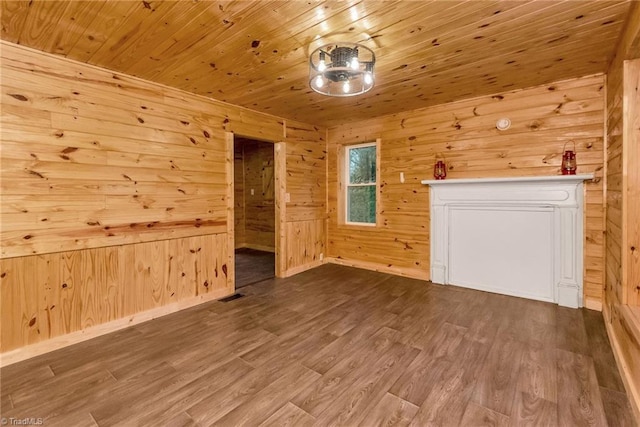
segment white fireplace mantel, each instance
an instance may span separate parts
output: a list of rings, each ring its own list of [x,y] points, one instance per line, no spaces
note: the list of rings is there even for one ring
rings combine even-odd
[[[582,306],[583,224],[583,181],[594,178],[592,174],[554,176],[434,180],[423,180],[422,184],[431,185],[431,279],[434,283],[455,285],[493,292],[557,303],[562,306],[578,308]]]

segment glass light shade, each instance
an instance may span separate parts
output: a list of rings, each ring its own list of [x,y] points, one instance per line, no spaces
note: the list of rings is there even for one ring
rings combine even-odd
[[[309,59],[309,84],[312,90],[318,93],[330,96],[344,97],[362,94],[372,89],[375,81],[374,76],[375,56],[372,50],[362,45],[354,43],[338,43],[321,46],[312,52]]]

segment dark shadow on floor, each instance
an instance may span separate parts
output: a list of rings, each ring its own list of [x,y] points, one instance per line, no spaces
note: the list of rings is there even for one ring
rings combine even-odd
[[[261,251],[247,248],[241,248],[235,250],[235,267],[236,289],[267,279],[275,277],[275,254],[270,252]]]

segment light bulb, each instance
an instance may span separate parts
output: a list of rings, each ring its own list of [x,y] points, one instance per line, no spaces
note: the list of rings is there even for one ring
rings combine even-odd
[[[369,85],[372,84],[373,80],[373,78],[371,72],[366,72],[364,76],[364,80],[365,84]]]
[[[345,81],[343,85],[343,92],[345,93],[349,93],[350,91],[350,86],[349,81]]]
[[[351,68],[354,70],[358,70],[359,66],[359,62],[357,57],[354,57],[351,61]]]
[[[323,87],[324,83],[322,76],[318,75],[315,79],[314,83],[316,87],[320,88]]]
[[[323,60],[322,58],[319,62],[318,66],[318,70],[321,72],[325,71],[326,70],[326,66],[324,58]]]

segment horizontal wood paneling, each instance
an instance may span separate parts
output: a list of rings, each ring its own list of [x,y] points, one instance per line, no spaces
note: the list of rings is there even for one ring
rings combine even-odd
[[[219,297],[234,292],[227,283],[227,264],[226,233],[185,238],[71,251],[0,260],[0,276],[2,321],[1,332],[1,350],[4,352],[90,328],[170,304],[214,293]]]
[[[433,177],[433,167],[436,157],[444,159],[448,167],[448,179],[463,178],[550,175],[559,174],[564,143],[575,141],[579,173],[595,172],[596,178],[585,185],[585,252],[584,297],[597,305],[602,302],[604,245],[603,238],[603,122],[604,82],[602,74],[513,92],[509,92],[392,115],[329,129],[329,202],[328,255],[351,265],[360,265],[415,277],[429,278],[429,189],[419,181]],[[337,214],[339,193],[337,160],[339,147],[343,144],[371,141],[381,137],[380,157],[381,186],[378,204],[379,225],[375,227],[357,227],[340,225]],[[500,132],[495,127],[496,119],[507,117],[512,121],[511,129]],[[400,172],[404,172],[405,182],[400,182]]]
[[[285,137],[284,119],[218,102],[120,74],[44,54],[1,41],[2,144],[1,149],[1,223],[3,282],[2,352],[15,352],[34,344],[41,349],[52,349],[49,340],[64,344],[74,336],[126,325],[128,318],[165,314],[202,301],[199,297],[217,298],[233,292],[233,223],[230,209],[233,153],[227,139],[231,131],[260,140],[283,141]],[[309,138],[292,138],[287,146],[294,154],[318,142],[324,148],[324,139],[312,138],[314,127],[297,123],[291,134],[305,132]],[[308,169],[306,175],[283,173],[284,187],[302,188],[296,180],[324,183],[324,168]],[[291,246],[291,266],[308,261],[304,246]],[[325,191],[323,185],[299,198],[302,205],[310,205]],[[324,241],[324,230],[310,229],[311,242]],[[13,361],[35,352],[27,349],[23,355],[11,356]],[[283,227],[283,245],[288,245],[287,227]]]
[[[108,72],[53,58],[3,43],[2,56],[2,156],[1,171],[3,178],[2,258],[199,235],[226,231],[224,145],[224,125],[204,119],[197,108],[183,106],[178,116],[170,114],[176,109],[167,105],[164,96],[177,91],[141,82]],[[215,110],[215,104],[208,102],[207,111]]]

